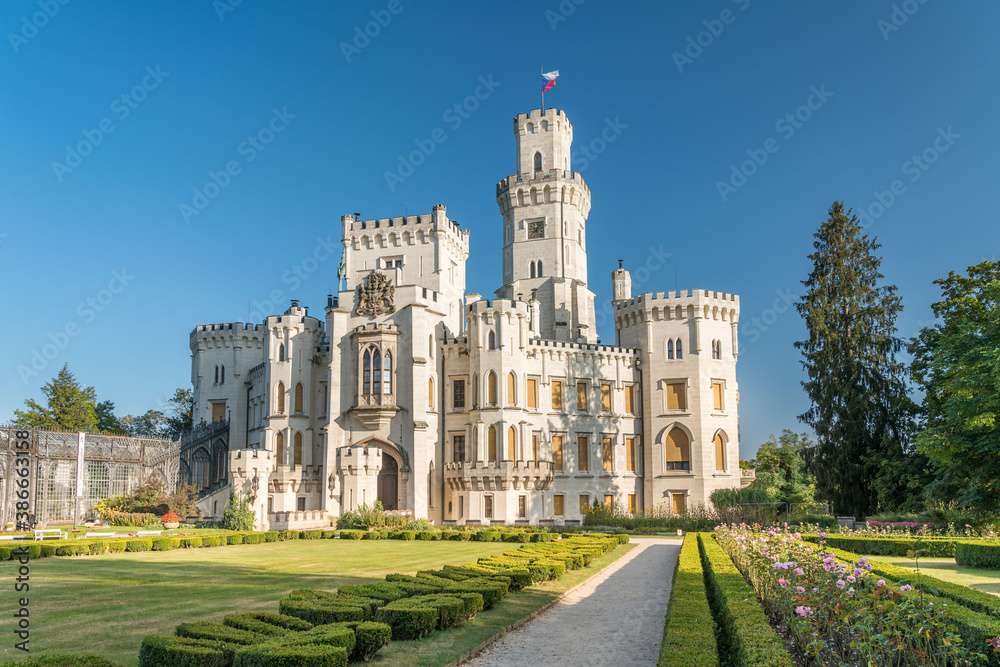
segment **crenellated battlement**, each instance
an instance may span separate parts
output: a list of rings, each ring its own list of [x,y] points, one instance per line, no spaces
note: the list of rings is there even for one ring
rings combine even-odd
[[[398,239],[405,243],[430,243],[436,232],[445,232],[450,239],[458,244],[468,252],[470,233],[468,229],[462,229],[456,221],[447,219],[445,204],[433,205],[433,212],[429,214],[368,219],[362,220],[354,214],[341,215],[342,231],[342,240],[352,242],[370,238],[375,247],[380,247],[384,238],[391,245]],[[359,248],[363,248],[367,245],[362,241]]]
[[[514,118],[513,127],[515,135],[530,133],[529,123],[536,125],[535,130],[539,132],[550,131],[568,132],[572,136],[572,127],[563,110],[551,108],[545,110],[538,108],[526,113],[520,113]]]
[[[707,290],[681,290],[665,292],[650,292],[641,294],[614,304],[615,318],[624,321],[630,318],[644,321],[648,318],[655,320],[680,319],[689,318],[720,319],[726,321],[737,321],[739,317],[739,295]]]
[[[467,315],[480,316],[487,313],[491,313],[497,315],[518,315],[526,317],[530,317],[530,307],[527,301],[497,298],[492,300],[480,299],[468,304],[467,309]]]

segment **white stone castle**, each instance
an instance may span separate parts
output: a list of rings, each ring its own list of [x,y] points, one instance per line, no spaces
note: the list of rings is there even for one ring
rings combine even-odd
[[[262,529],[327,527],[341,512],[376,502],[440,524],[577,523],[595,502],[635,510],[662,508],[675,512],[708,501],[714,489],[741,486],[738,449],[737,329],[740,299],[734,294],[700,290],[632,295],[630,273],[619,266],[612,274],[615,346],[597,341],[594,296],[587,279],[586,228],[591,194],[581,175],[571,170],[572,126],[562,110],[536,110],[515,117],[516,173],[497,183],[496,197],[503,219],[502,284],[491,301],[465,291],[470,232],[447,218],[445,206],[435,205],[431,214],[365,220],[343,215],[340,294],[330,296],[322,320],[294,301],[288,310],[257,324],[199,325],[190,335],[195,423],[205,422],[184,444],[180,476],[202,489],[202,514],[220,516],[233,486],[250,497]]]

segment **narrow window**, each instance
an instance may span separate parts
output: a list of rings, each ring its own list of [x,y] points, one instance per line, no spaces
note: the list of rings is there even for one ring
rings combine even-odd
[[[494,372],[490,371],[487,377],[487,401],[489,405],[497,405],[497,379]]]
[[[589,449],[587,436],[578,436],[578,471],[589,471]]]
[[[542,171],[542,157],[540,152],[536,152],[534,156],[534,171]]]
[[[392,370],[392,353],[388,350],[384,356],[383,381],[383,390],[385,394],[392,394],[392,382],[391,378]]]
[[[496,339],[495,332],[491,330],[488,336],[488,349],[492,350],[496,350]]]
[[[674,359],[674,344],[672,339],[667,341],[667,359]]]
[[[561,435],[552,435],[553,465],[554,470],[559,471],[564,471],[563,438]]]
[[[602,458],[603,470],[609,472],[614,470],[614,456],[613,437],[603,437],[602,442]]]
[[[635,385],[625,385],[625,412],[628,414],[634,414],[635,390]]]
[[[554,495],[554,515],[559,516],[564,516],[564,495]]]
[[[536,273],[539,278],[543,276],[543,264],[541,260],[540,259],[537,263],[537,269]]]
[[[526,495],[519,495],[518,500],[518,518],[526,518]]]
[[[276,399],[277,409],[277,413],[283,413],[285,409],[285,390],[283,382],[279,381],[277,387],[277,394]]]
[[[433,409],[434,405],[434,383],[433,378],[428,378],[428,408]]]
[[[589,494],[581,494],[579,498],[579,505],[580,515],[585,516],[590,508],[590,499]]]
[[[277,464],[284,464],[284,438],[283,433],[279,432],[275,435],[275,445]]]
[[[513,372],[510,372],[507,377],[507,404],[516,404],[516,378]]]
[[[373,353],[373,394],[378,395],[382,393],[381,386],[382,375],[381,371],[382,361],[382,357],[378,350],[374,348]]]
[[[536,432],[532,436],[532,461],[539,461],[539,436]]]
[[[488,432],[488,462],[496,463],[497,459],[497,434],[495,426],[490,425]]]
[[[686,508],[685,496],[681,493],[673,493],[672,496],[672,504],[673,512],[676,514],[684,513]]]
[[[491,519],[493,518],[493,495],[485,495],[484,498],[484,518]]]
[[[295,387],[294,394],[294,410],[297,414],[303,412],[303,386],[301,383],[297,383]]]
[[[453,381],[453,407],[456,409],[465,409],[465,379],[457,379]]]
[[[528,408],[533,409],[537,409],[537,380],[534,378],[528,378],[527,383],[527,392],[526,403]]]
[[[614,496],[610,494],[604,494],[604,508],[609,511],[613,511],[614,507]]]
[[[478,393],[479,389],[478,378],[478,374],[474,374],[472,381],[472,390],[473,394],[472,399],[472,408],[479,408],[479,402]]]
[[[536,277],[535,268],[535,262],[533,261],[531,262],[530,263],[530,278],[534,278]]]
[[[301,432],[296,432],[293,439],[293,463],[296,467],[302,465],[302,436]]]
[[[587,382],[577,382],[577,411],[586,412],[588,408],[587,401]]]
[[[430,333],[429,338],[429,354],[430,358],[434,358],[434,347],[435,349],[434,340],[434,335]]]
[[[465,462],[466,458],[465,439],[465,435],[455,435],[453,438],[453,460],[456,462]]]
[[[667,437],[665,444],[665,458],[667,466],[667,470],[690,470],[690,451],[689,440],[685,432],[679,428],[675,428],[670,431]]]
[[[637,499],[636,494],[628,494],[628,510],[630,513],[634,513],[638,510],[637,503]]]
[[[223,364],[221,367],[220,381],[220,385],[225,383],[225,367]]]
[[[608,413],[612,411],[611,388],[611,384],[607,383],[602,383],[601,388],[601,406],[602,412]]]
[[[717,411],[723,411],[724,407],[723,398],[724,400],[724,386],[722,382],[712,382],[713,394],[713,409]]]
[[[681,339],[677,339],[676,344],[676,356],[677,360],[682,358],[682,344]]]
[[[279,347],[279,350],[278,361],[282,361],[280,362],[286,361],[285,347],[282,343]]]
[[[667,410],[686,410],[686,405],[685,384],[682,382],[676,382],[666,384],[667,398]]]
[[[364,354],[363,365],[363,395],[367,396],[371,394],[371,350],[366,350]]]
[[[626,471],[636,473],[636,437],[626,437]]]
[[[551,384],[552,388],[552,410],[563,410],[563,382],[554,379]]]
[[[513,461],[517,459],[516,452],[516,429],[512,426],[508,428],[507,439],[507,460]]]
[[[716,468],[717,471],[723,471],[727,469],[726,462],[725,442],[721,432],[715,436],[714,442],[715,446]]]
[[[217,364],[215,367],[215,376],[214,383],[217,384],[219,383],[219,367]]]

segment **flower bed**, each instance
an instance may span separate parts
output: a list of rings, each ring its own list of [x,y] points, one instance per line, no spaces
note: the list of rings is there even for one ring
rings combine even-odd
[[[688,533],[684,539],[673,576],[658,667],[710,667],[719,665],[715,631],[716,627],[708,602],[702,565],[699,552],[696,533]]]
[[[800,650],[819,664],[934,665],[982,663],[986,658],[983,641],[988,638],[973,630],[976,624],[992,622],[987,617],[920,592],[910,593],[912,586],[905,584],[896,589],[872,573],[874,566],[863,557],[852,563],[838,562],[836,555],[816,548],[804,541],[798,533],[790,533],[774,528],[765,531],[723,526],[716,533],[717,541],[751,583],[761,602],[786,625]]]

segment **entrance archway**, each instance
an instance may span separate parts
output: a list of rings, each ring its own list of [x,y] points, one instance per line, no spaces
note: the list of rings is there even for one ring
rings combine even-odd
[[[383,451],[382,460],[382,466],[377,479],[377,495],[378,499],[382,504],[385,510],[398,510],[398,463],[394,457]]]

